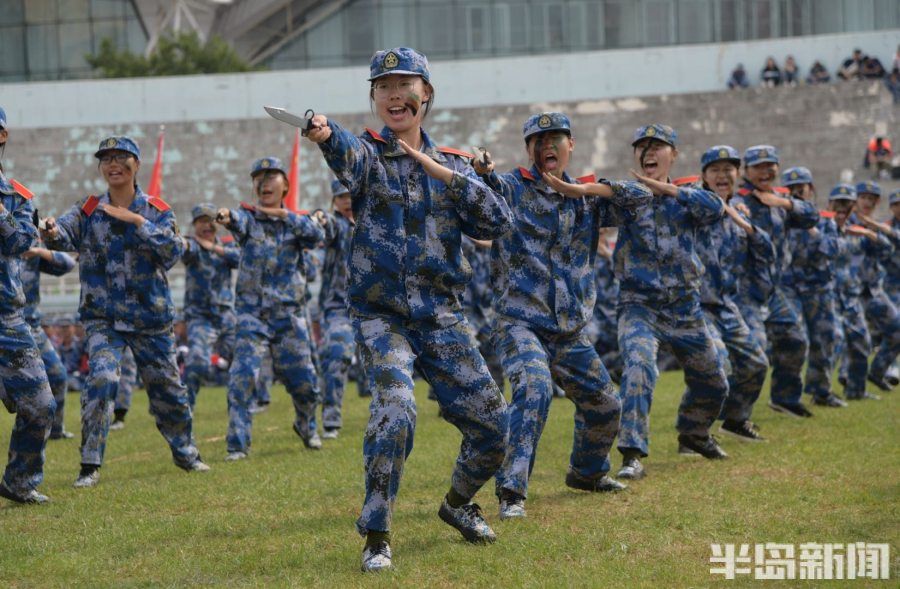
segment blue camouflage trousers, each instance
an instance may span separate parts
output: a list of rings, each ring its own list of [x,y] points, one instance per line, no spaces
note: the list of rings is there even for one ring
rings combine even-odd
[[[772,402],[784,405],[795,405],[801,402],[803,389],[802,370],[809,346],[801,318],[793,309],[783,287],[779,286],[774,291],[769,300],[769,313],[765,321],[765,326],[768,343],[770,347],[770,362],[772,369],[770,396]]]
[[[764,383],[769,365],[765,352],[760,343],[753,335],[740,313],[732,303],[728,305],[703,305],[703,310],[707,323],[728,375],[728,394],[723,404],[719,417],[724,420],[743,422],[749,420]]]
[[[81,464],[100,466],[103,461],[109,426],[108,404],[112,402],[119,390],[122,360],[126,347],[132,351],[149,399],[149,410],[154,417],[158,429],[169,445],[176,465],[185,467],[197,460],[199,453],[192,436],[192,413],[176,362],[174,334],[171,327],[151,332],[130,332],[114,330],[106,321],[85,321],[89,370],[86,382],[86,389],[82,396],[82,431]]]
[[[831,290],[808,291],[801,294],[795,290],[789,288],[786,292],[790,303],[798,316],[802,317],[808,350],[805,387],[804,391],[816,398],[821,399],[827,398],[831,392],[831,380],[836,360],[836,351],[839,331],[835,292]]]
[[[208,315],[191,316],[187,323],[187,334],[189,345],[189,350],[186,359],[184,373],[184,382],[186,386],[191,407],[195,406],[197,395],[203,382],[210,378],[212,366],[211,357],[214,352],[230,361],[233,353],[236,321],[234,313],[229,307],[218,308],[216,313]]]
[[[274,375],[281,380],[292,399],[295,412],[295,427],[306,439],[315,433],[314,410],[319,391],[318,380],[312,357],[309,327],[303,314],[278,313],[261,317],[241,312],[238,318],[234,356],[229,372],[228,399],[229,422],[226,438],[228,452],[248,452],[251,444],[252,416],[249,410],[250,402],[259,381],[263,358],[267,351],[271,354]]]
[[[623,361],[623,372],[620,393],[622,401],[622,414],[618,445],[620,452],[638,451],[642,456],[647,456],[649,449],[649,416],[653,392],[658,376],[656,357],[660,342],[667,342],[683,368],[687,387],[678,410],[676,428],[680,433],[705,436],[718,416],[728,393],[728,383],[724,365],[705,321],[698,296],[690,295],[673,301],[654,304],[620,303],[618,310],[618,324],[619,344]]]
[[[528,326],[497,318],[494,335],[496,346],[501,352],[504,372],[512,386],[512,401],[509,407],[509,440],[503,464],[496,476],[497,495],[503,488],[527,497],[528,482],[535,462],[538,443],[547,418],[556,382],[575,404],[573,446],[570,458],[570,469],[585,479],[598,479],[609,471],[609,452],[619,428],[621,404],[602,361],[585,333],[563,336],[542,336]]]
[[[31,332],[35,342],[39,350],[46,374],[56,405],[56,409],[50,434],[61,434],[64,429],[64,408],[68,386],[68,380],[66,368],[57,352],[44,331],[40,325],[31,325]]]
[[[466,319],[460,312],[455,323],[445,326],[408,322],[398,318],[353,316],[354,331],[371,389],[370,417],[363,442],[363,451],[366,481],[366,494],[361,514],[356,524],[360,534],[365,535],[367,530],[390,531],[393,506],[398,493],[405,462],[412,450],[416,423],[416,404],[414,395],[413,366],[414,361],[435,392],[444,419],[456,427],[463,434],[460,450],[451,479],[451,486],[461,497],[470,498],[496,473],[504,458],[508,433],[507,405],[476,346]]]
[[[120,375],[119,382],[115,397],[114,406],[114,410],[124,413],[130,410],[134,389],[137,385],[137,368],[134,355],[130,348],[126,347],[122,354],[120,365]]]
[[[352,324],[348,314],[337,312],[330,312],[325,315],[323,327],[325,331],[324,338],[324,347],[321,354],[324,386],[323,406],[322,410],[323,426],[327,428],[342,428],[342,405],[349,371],[356,348]]]
[[[3,484],[16,494],[23,495],[36,488],[43,480],[44,452],[54,417],[56,406],[41,359],[41,354],[36,346],[29,326],[21,315],[6,315],[0,322],[0,400],[9,411],[17,415],[11,433],[7,464],[3,477]]]
[[[866,320],[874,333],[876,328],[881,337],[868,371],[873,380],[883,381],[886,374],[900,353],[900,314],[893,302],[883,289],[879,288],[875,290],[866,289],[861,298],[861,302],[864,308]]]
[[[847,370],[847,383],[844,391],[846,397],[851,399],[861,397],[865,391],[866,381],[868,370],[868,357],[871,351],[871,339],[866,325],[863,307],[858,297],[843,297],[838,298],[841,318],[841,325],[845,355],[845,363]]]

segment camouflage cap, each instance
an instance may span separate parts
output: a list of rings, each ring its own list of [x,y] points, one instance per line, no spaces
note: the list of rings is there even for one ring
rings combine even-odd
[[[813,180],[812,175],[809,169],[801,166],[789,168],[782,173],[782,185],[786,187],[801,184],[812,184]]]
[[[739,168],[741,161],[740,156],[736,149],[727,145],[718,145],[710,148],[703,153],[701,157],[701,170],[703,171],[710,165],[719,161],[729,161]]]
[[[634,146],[640,141],[647,138],[661,141],[674,147],[677,147],[677,133],[672,127],[657,123],[643,126],[636,129],[633,136],[632,146]]]
[[[124,151],[133,155],[136,159],[140,160],[140,150],[136,142],[128,136],[112,136],[104,139],[100,142],[98,149],[95,153],[95,157],[99,159],[104,152],[115,150]]]
[[[250,174],[252,179],[258,174],[266,171],[273,170],[280,172],[286,176],[288,175],[285,167],[283,163],[278,157],[268,156],[256,160],[252,165]]]
[[[777,149],[773,146],[769,145],[758,145],[749,148],[743,153],[744,165],[748,167],[770,162],[777,164],[779,163],[779,157]]]
[[[6,129],[7,125],[7,119],[5,111],[1,106],[0,109],[0,129]]]
[[[430,73],[426,56],[411,48],[405,47],[399,47],[388,50],[382,50],[375,53],[371,59],[369,82],[386,75],[395,74],[418,75],[426,82],[430,82]]]
[[[856,184],[855,188],[858,195],[866,193],[868,194],[872,194],[880,198],[882,194],[882,190],[879,184],[875,182],[869,181],[864,181]]]
[[[201,203],[193,207],[191,211],[192,222],[197,220],[199,218],[205,216],[215,219],[217,212],[216,206],[212,203],[205,202],[207,203]]]
[[[344,194],[349,194],[349,190],[338,180],[333,180],[331,184],[331,190],[333,198]]]
[[[571,127],[569,118],[564,114],[557,112],[546,112],[533,115],[527,119],[523,126],[523,133],[526,143],[531,136],[539,133],[551,131],[564,131],[571,136]]]
[[[893,205],[899,203],[900,203],[900,189],[898,189],[890,193],[889,198],[889,205]]]
[[[838,200],[857,201],[857,196],[856,191],[853,185],[841,183],[833,187],[829,195],[829,201],[840,201]]]

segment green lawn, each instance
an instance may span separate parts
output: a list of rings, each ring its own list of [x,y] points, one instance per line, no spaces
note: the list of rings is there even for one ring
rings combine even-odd
[[[499,536],[498,544],[482,547],[468,545],[436,516],[459,443],[457,431],[437,417],[436,405],[426,400],[424,384],[417,388],[420,405],[416,447],[407,465],[396,510],[393,541],[395,572],[365,577],[358,570],[362,542],[353,528],[363,494],[361,443],[368,405],[349,389],[342,436],[319,452],[306,451],[290,428],[292,411],[287,394],[275,386],[272,407],[255,419],[253,452],[247,461],[224,463],[226,416],[224,390],[212,388],[202,391],[194,424],[201,451],[212,472],[190,475],[176,468],[146,409],[146,396],[139,391],[125,430],[111,433],[99,487],[79,491],[70,487],[78,471],[78,439],[49,442],[44,492],[52,497],[52,504],[32,508],[0,503],[0,582],[5,587],[138,586],[371,586],[460,587],[479,586],[699,587],[753,585],[752,575],[730,583],[709,574],[710,543],[878,542],[891,544],[891,581],[792,582],[797,586],[865,587],[897,585],[900,542],[900,454],[897,449],[900,390],[877,402],[858,402],[843,410],[817,409],[815,419],[802,421],[774,414],[761,399],[754,416],[769,443],[749,445],[725,439],[732,460],[717,463],[677,456],[673,422],[683,384],[679,372],[662,376],[653,408],[652,456],[645,462],[649,476],[621,494],[608,496],[569,491],[563,483],[571,441],[572,404],[555,399],[532,479],[526,521],[499,522],[492,484],[477,497]],[[77,395],[68,395],[67,429],[80,432]],[[7,441],[13,416],[0,415],[0,438]],[[766,586],[787,586],[787,582],[754,582]],[[621,462],[614,452],[613,469]]]

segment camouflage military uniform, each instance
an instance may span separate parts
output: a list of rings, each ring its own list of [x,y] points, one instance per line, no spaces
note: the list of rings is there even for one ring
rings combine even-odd
[[[728,391],[728,383],[722,359],[706,324],[700,301],[700,280],[703,270],[695,250],[695,232],[697,227],[720,221],[724,210],[721,200],[712,193],[694,188],[680,187],[677,197],[655,196],[650,203],[633,211],[623,212],[618,220],[619,234],[614,255],[615,270],[620,286],[618,310],[618,337],[624,365],[620,393],[623,403],[618,449],[627,456],[634,452],[647,457],[649,450],[649,414],[654,386],[658,377],[655,354],[660,342],[668,342],[684,369],[687,388],[679,408],[676,427],[680,434],[705,437],[719,414]]]
[[[863,268],[877,259],[886,259],[893,254],[893,247],[888,239],[879,234],[876,240],[855,236],[841,231],[839,241],[839,252],[835,261],[837,297],[840,311],[847,366],[847,382],[844,395],[849,399],[861,398],[865,393],[865,386],[868,369],[868,357],[871,352],[871,339],[866,324],[861,298],[866,287],[863,278]]]
[[[801,372],[808,346],[798,315],[792,308],[784,291],[783,275],[789,264],[788,241],[788,229],[811,229],[819,219],[816,207],[810,203],[792,197],[793,210],[766,206],[751,192],[756,188],[745,180],[735,199],[735,204],[742,202],[749,208],[751,222],[769,235],[775,248],[775,259],[771,271],[774,288],[769,296],[763,300],[750,286],[748,294],[743,300],[748,306],[741,309],[756,335],[771,346],[772,375],[771,380],[771,401],[780,405],[794,406],[800,403],[803,387]],[[760,321],[764,323],[765,329],[760,329]]]
[[[58,353],[50,341],[41,325],[40,300],[40,274],[44,273],[56,276],[61,276],[71,271],[75,265],[75,261],[70,255],[60,252],[52,252],[52,260],[48,261],[37,255],[27,260],[22,259],[19,267],[20,277],[26,300],[24,316],[29,325],[35,342],[40,351],[46,373],[57,407],[50,436],[61,436],[64,431],[64,411],[65,399],[68,387],[68,379],[66,369]]]
[[[620,382],[622,370],[622,361],[618,346],[616,308],[618,297],[619,287],[615,275],[612,259],[597,254],[594,264],[594,273],[597,295],[592,317],[585,329],[586,334],[592,342],[611,378],[616,383]]]
[[[795,230],[790,233],[789,254],[792,261],[783,277],[784,293],[794,310],[805,324],[805,332],[809,346],[806,375],[805,392],[820,400],[827,398],[831,392],[831,380],[835,362],[837,339],[839,330],[835,289],[835,260],[838,249],[838,228],[831,218],[823,216],[818,222],[815,228],[807,230]]]
[[[466,158],[438,149],[423,130],[423,152],[455,172],[449,185],[429,178],[420,165],[404,153],[389,128],[355,137],[331,120],[332,137],[319,145],[330,168],[351,193],[356,226],[349,257],[351,315],[373,396],[363,449],[366,472],[366,499],[356,528],[363,535],[367,530],[388,531],[405,460],[412,449],[416,415],[412,375],[415,360],[435,391],[445,419],[460,429],[464,438],[450,486],[462,497],[471,498],[492,475],[503,460],[507,433],[506,403],[476,348],[460,302],[471,271],[461,251],[461,233],[480,239],[494,239],[509,230],[511,221],[508,205],[476,177]]]
[[[768,363],[762,343],[754,336],[743,318],[735,301],[737,290],[737,275],[754,275],[758,291],[765,292],[771,290],[771,282],[767,285],[763,282],[774,259],[775,254],[769,235],[754,225],[753,234],[748,234],[728,215],[718,222],[697,227],[695,247],[699,258],[705,269],[701,282],[700,296],[704,315],[725,364],[728,375],[728,393],[719,416],[725,421],[742,423],[750,419],[754,403],[758,398],[766,377]]]
[[[17,414],[11,433],[7,465],[1,483],[12,493],[23,497],[35,489],[43,480],[44,451],[54,417],[56,405],[40,355],[22,311],[25,304],[25,297],[19,277],[17,258],[37,243],[37,230],[32,220],[33,209],[29,200],[21,197],[0,172],[0,245],[0,400],[9,411]]]
[[[126,346],[132,350],[150,400],[150,408],[160,432],[169,444],[175,463],[183,468],[190,468],[200,457],[192,438],[192,414],[176,362],[173,326],[174,312],[166,272],[182,257],[183,245],[173,213],[164,201],[146,195],[138,187],[129,210],[147,219],[140,227],[116,220],[98,208],[100,204],[110,204],[109,194],[89,197],[58,219],[59,236],[47,244],[54,249],[78,252],[81,287],[79,314],[85,328],[89,370],[82,399],[82,465],[102,465],[109,425],[108,405],[118,393],[122,358]]]
[[[575,199],[558,194],[543,181],[537,168],[519,168],[506,175],[490,174],[485,181],[508,201],[515,220],[514,230],[495,241],[492,253],[496,345],[501,352],[504,370],[514,390],[510,407],[510,435],[505,460],[496,477],[498,496],[505,489],[526,498],[529,479],[556,382],[575,403],[575,427],[570,469],[582,479],[597,480],[610,470],[608,455],[618,429],[621,405],[608,374],[591,342],[583,331],[592,314],[596,296],[593,266],[600,226],[608,226],[614,221],[613,207],[629,211],[648,203],[653,196],[635,186],[617,185],[613,199],[594,197]],[[592,176],[579,181],[595,181]],[[563,180],[574,182],[564,173]]]
[[[303,249],[313,247],[325,237],[320,226],[308,216],[291,213],[284,219],[271,218],[245,203],[241,208],[230,211],[231,219],[228,227],[242,250],[236,290],[237,335],[233,361],[230,368],[228,391],[229,423],[226,439],[228,453],[248,452],[250,447],[252,420],[249,410],[250,400],[259,379],[261,363],[267,349],[271,353],[274,373],[284,384],[293,401],[295,412],[294,428],[306,440],[316,432],[310,428],[318,392],[318,378],[313,363],[310,332],[304,308],[306,281],[303,269]]]
[[[113,405],[113,413],[120,420],[130,410],[133,396],[133,392],[137,385],[137,380],[138,376],[136,363],[134,355],[130,348],[126,347],[123,351],[119,368],[120,375]]]
[[[194,239],[187,239],[182,260],[186,267],[184,313],[187,326],[189,349],[184,372],[184,381],[187,388],[190,404],[194,406],[199,389],[204,379],[209,378],[213,350],[223,357],[230,360],[233,352],[235,323],[234,306],[234,296],[232,284],[232,270],[239,266],[241,255],[240,247],[233,243],[225,243],[217,239],[215,244],[224,247],[224,255],[206,250]]]

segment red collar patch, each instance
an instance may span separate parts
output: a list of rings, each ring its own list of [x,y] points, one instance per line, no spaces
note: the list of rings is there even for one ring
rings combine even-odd
[[[81,209],[87,216],[91,216],[96,209],[99,204],[100,200],[96,195],[90,195],[86,200],[83,205]]]
[[[148,203],[159,211],[164,212],[169,211],[170,207],[165,201],[158,197],[148,197]]]
[[[523,167],[519,167],[518,169],[520,173],[523,178],[531,181],[535,181],[534,177],[529,170]]]
[[[366,127],[365,130],[372,138],[379,142],[387,144],[387,142],[379,133],[374,130],[370,128]]]
[[[596,183],[596,176],[593,174],[589,174],[584,176],[578,177],[576,179],[579,183],[583,184],[590,183]]]
[[[688,176],[675,179],[672,183],[677,186],[682,186],[696,183],[700,180],[700,176],[694,175],[696,176]]]
[[[257,211],[255,206],[245,202],[240,202],[240,207],[244,209],[253,212]]]
[[[444,146],[440,146],[435,149],[440,152],[460,156],[469,159],[474,159],[474,154],[453,148]]]
[[[29,189],[14,179],[10,179],[10,183],[14,190],[26,200],[31,200],[34,195]]]

